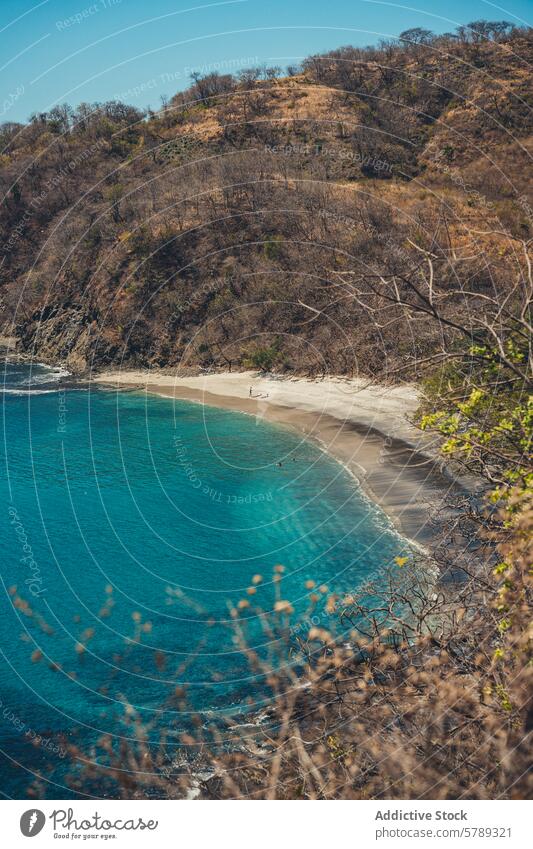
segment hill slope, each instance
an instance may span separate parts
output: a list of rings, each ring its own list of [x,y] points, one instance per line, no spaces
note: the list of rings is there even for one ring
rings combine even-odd
[[[1,296],[4,335],[17,334],[21,349],[80,371],[105,365],[243,367],[388,376],[420,373],[420,362],[438,347],[438,329],[391,306],[383,320],[375,318],[380,299],[360,286],[367,279],[394,280],[400,287],[420,271],[421,249],[431,251],[443,282],[505,293],[521,268],[521,256],[499,231],[527,239],[533,225],[527,177],[531,154],[531,30],[516,30],[493,40],[464,35],[431,38],[425,43],[390,43],[364,50],[347,47],[307,60],[289,76],[281,79],[275,69],[251,70],[236,78],[211,74],[176,96],[159,112],[146,114],[119,103],[57,108],[24,124],[1,126]]]

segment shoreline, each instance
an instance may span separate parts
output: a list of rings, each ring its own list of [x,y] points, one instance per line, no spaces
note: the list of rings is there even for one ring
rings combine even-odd
[[[91,377],[91,382],[115,389],[135,389],[167,398],[192,402],[248,414],[296,430],[316,443],[344,466],[357,481],[365,495],[382,509],[398,532],[418,547],[428,551],[436,541],[450,511],[445,498],[451,494],[463,494],[471,488],[471,483],[454,477],[443,467],[435,440],[419,431],[407,419],[418,407],[419,395],[415,386],[390,387],[374,385],[360,379],[329,378],[316,380],[259,375],[255,372],[219,373],[187,377],[178,377],[160,372],[134,370],[121,372],[105,372]]]

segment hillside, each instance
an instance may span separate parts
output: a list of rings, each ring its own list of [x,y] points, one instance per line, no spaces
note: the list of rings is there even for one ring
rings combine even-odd
[[[526,240],[533,232],[530,154],[532,30],[502,28],[500,32],[414,37],[365,49],[347,47],[307,60],[283,78],[279,69],[251,69],[236,76],[212,74],[196,80],[159,110],[143,113],[119,102],[60,106],[21,125],[1,125],[1,286],[3,335],[19,337],[19,349],[80,372],[109,365],[243,367],[315,373],[330,372],[396,378],[399,374],[420,375],[423,361],[439,349],[439,326],[407,312],[401,305],[383,303],[371,281],[408,291],[430,253],[451,316],[464,314],[463,294],[507,293],[523,270],[523,255],[504,233]]]
[[[298,68],[249,68],[236,76],[210,73],[167,101],[144,112],[122,103],[62,105],[25,123],[0,125],[0,343],[15,339],[18,352],[33,363],[17,364],[25,379],[4,391],[10,556],[5,561],[15,576],[8,598],[42,640],[28,660],[84,686],[82,702],[99,712],[66,714],[64,697],[59,739],[66,755],[67,787],[85,798],[498,800],[531,798],[531,498],[533,493],[532,30],[476,21],[450,35],[413,29],[375,47],[347,47],[307,58]],[[188,411],[172,430],[169,402],[154,403],[151,424],[140,395],[68,392],[69,382],[58,378],[51,393],[25,382],[34,361],[64,364],[88,385],[145,387],[164,396],[224,408],[213,411],[215,427]],[[382,517],[375,526],[357,508],[348,480],[338,495],[320,478],[308,478],[316,439],[396,522],[400,534],[387,554]],[[26,594],[19,548],[32,548],[50,578],[58,628],[49,626]],[[80,605],[76,574],[88,577],[89,601],[78,616],[53,595],[55,573]],[[264,424],[298,428],[294,449],[280,442],[279,461]],[[49,775],[36,771],[27,796],[45,797]],[[53,739],[30,698],[32,728]],[[302,513],[315,500],[326,512],[304,525]],[[104,679],[86,687],[98,658],[105,662]],[[198,665],[206,658],[223,659],[211,677]],[[303,480],[294,502],[285,500],[288,481]],[[305,548],[293,555],[283,521]],[[232,680],[238,683],[234,711],[225,709]],[[126,686],[124,674],[144,680],[142,692]],[[353,541],[338,520],[346,503]],[[215,629],[221,623],[231,636],[228,651]],[[52,648],[65,636],[64,664]],[[227,411],[238,410],[256,417],[234,421]]]

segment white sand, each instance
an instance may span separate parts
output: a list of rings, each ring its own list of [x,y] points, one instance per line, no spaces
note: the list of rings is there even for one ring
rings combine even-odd
[[[419,405],[419,393],[415,385],[387,386],[371,384],[361,379],[328,378],[321,380],[310,380],[302,378],[283,378],[272,376],[264,377],[255,372],[219,373],[188,377],[177,377],[171,374],[152,371],[106,372],[94,378],[97,382],[120,385],[138,385],[152,391],[173,397],[180,397],[180,390],[187,389],[202,393],[227,398],[250,400],[249,389],[253,389],[252,398],[260,413],[273,405],[287,407],[334,417],[342,421],[351,421],[373,427],[385,434],[405,441],[414,446],[427,445],[429,441],[419,430],[409,423],[408,418],[413,415]]]
[[[434,437],[422,433],[409,421],[419,405],[419,393],[415,385],[395,386],[373,385],[361,379],[330,378],[313,380],[259,375],[254,372],[220,373],[181,377],[155,370],[108,372],[93,377],[93,381],[119,388],[137,388],[163,396],[236,410],[293,428],[318,443],[341,462],[358,480],[369,496],[378,503],[405,536],[423,546],[434,543],[439,534],[439,524],[443,522],[448,512],[444,507],[447,494],[463,487],[443,469]],[[438,513],[440,517],[436,525],[432,518]]]

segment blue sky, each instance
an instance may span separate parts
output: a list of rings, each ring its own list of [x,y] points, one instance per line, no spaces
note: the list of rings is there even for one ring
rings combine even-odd
[[[285,65],[295,63],[307,55],[348,43],[361,45],[374,42],[381,37],[395,36],[411,26],[422,26],[437,32],[449,31],[458,24],[481,18],[504,19],[517,23],[533,23],[533,0],[503,0],[499,3],[482,0],[405,0],[405,4],[380,0],[269,0],[220,0],[214,3],[207,0],[0,0],[1,77],[0,120],[25,120],[33,111],[46,111],[58,102],[104,101],[118,97],[139,107],[159,106],[161,94],[169,95],[188,85],[191,68],[232,70],[258,63]]]

